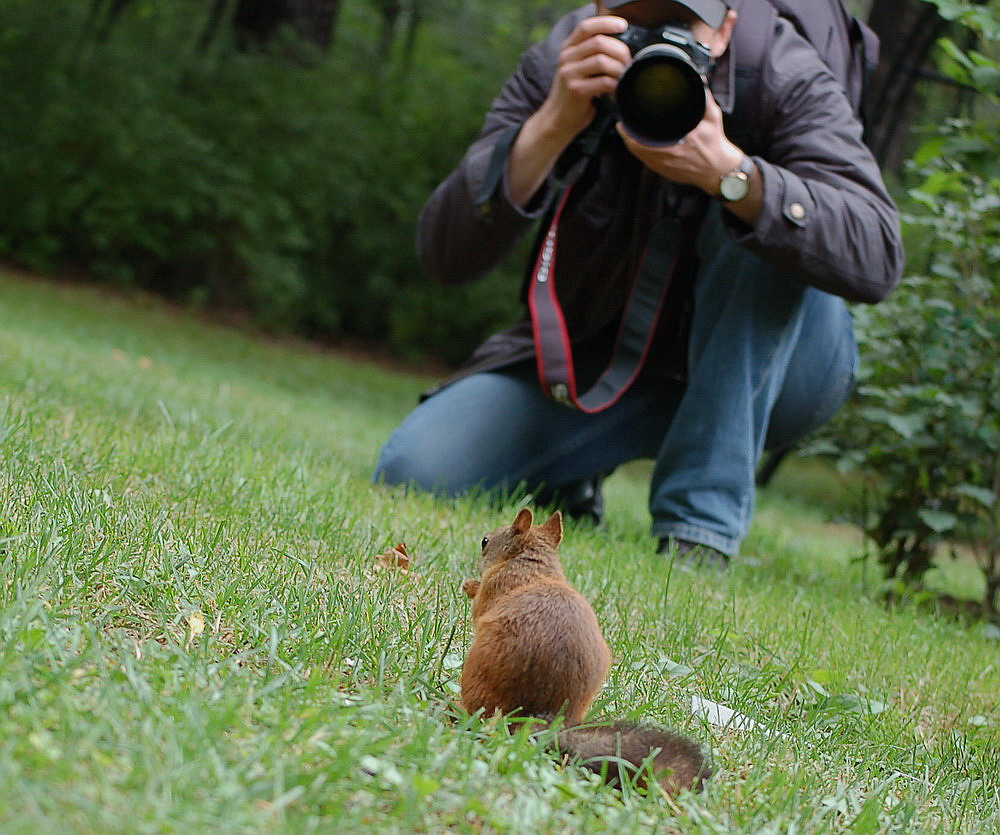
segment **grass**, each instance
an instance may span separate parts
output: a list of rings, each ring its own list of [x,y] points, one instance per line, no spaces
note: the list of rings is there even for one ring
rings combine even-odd
[[[1000,827],[999,644],[992,629],[878,604],[876,576],[852,558],[861,548],[857,533],[829,523],[826,508],[840,500],[835,481],[798,465],[787,466],[762,498],[744,562],[725,575],[671,573],[647,536],[644,464],[623,468],[609,482],[607,527],[570,526],[562,548],[568,575],[593,602],[616,657],[597,714],[648,718],[692,734],[711,750],[719,772],[706,794],[668,798],[618,793],[554,762],[533,739],[463,715],[454,706],[463,654],[470,640],[469,606],[459,584],[473,570],[482,533],[513,518],[516,506],[472,498],[448,502],[370,485],[370,473],[379,446],[429,380],[220,327],[152,302],[1,274],[0,296],[0,830],[6,832],[420,832],[787,832],[986,831]],[[692,695],[724,704],[755,720],[752,730],[720,729],[690,715]],[[381,569],[374,557],[403,540],[417,559],[410,574]],[[942,585],[966,583],[958,568],[941,572]]]

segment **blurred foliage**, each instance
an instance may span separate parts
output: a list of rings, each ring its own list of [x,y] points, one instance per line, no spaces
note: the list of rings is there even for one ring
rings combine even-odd
[[[869,504],[863,523],[887,578],[912,586],[919,583],[939,552],[963,548],[975,558],[985,577],[984,609],[996,616],[1000,586],[1000,118],[1000,49],[1000,2],[973,6],[954,0],[936,0],[943,16],[961,23],[977,37],[960,47],[953,39],[941,42],[941,70],[967,88],[976,90],[977,113],[945,121],[925,142],[910,163],[912,186],[905,221],[910,272],[899,289],[881,305],[855,310],[863,361],[858,401],[829,428],[820,446],[838,457],[841,467],[857,469],[865,476]]]
[[[452,168],[478,129],[484,110],[548,6],[532,1],[498,8],[439,0],[420,7],[430,19],[383,16],[383,4],[348,3],[341,11],[335,43],[326,55],[286,30],[262,48],[239,49],[230,27],[212,28],[210,4],[193,0],[136,0],[119,6],[112,20],[104,2],[0,0],[0,148],[0,256],[37,270],[73,269],[120,285],[148,288],[188,302],[249,310],[259,325],[319,337],[354,336],[378,340],[394,351],[459,361],[483,335],[517,314],[516,269],[473,287],[444,291],[431,285],[416,262],[413,243],[418,210],[436,183]]]

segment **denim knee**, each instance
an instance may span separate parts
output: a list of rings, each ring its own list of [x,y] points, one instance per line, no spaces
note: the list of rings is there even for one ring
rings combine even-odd
[[[471,486],[457,469],[444,458],[433,439],[416,437],[407,431],[405,422],[389,439],[380,451],[374,470],[373,482],[388,485],[408,485],[427,491],[450,495],[459,493]]]

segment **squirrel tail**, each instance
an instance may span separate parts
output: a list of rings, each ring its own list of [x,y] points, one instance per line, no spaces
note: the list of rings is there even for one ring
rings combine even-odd
[[[625,721],[617,721],[609,725],[579,725],[562,730],[558,735],[558,750],[588,769],[603,776],[609,785],[621,786],[623,772],[628,773],[635,785],[647,786],[646,776],[650,771],[668,794],[674,795],[685,789],[701,790],[712,771],[700,746],[691,739],[662,729]]]

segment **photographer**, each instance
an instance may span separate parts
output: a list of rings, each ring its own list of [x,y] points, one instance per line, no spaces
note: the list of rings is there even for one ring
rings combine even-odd
[[[600,478],[625,461],[654,458],[649,505],[659,549],[723,567],[747,533],[754,509],[755,469],[763,449],[792,443],[831,417],[851,391],[857,358],[847,301],[877,302],[895,286],[903,263],[897,216],[843,89],[809,43],[786,21],[777,19],[766,56],[739,55],[739,14],[756,14],[749,0],[729,9],[719,0],[609,0],[570,13],[556,24],[548,40],[528,50],[490,109],[481,134],[457,168],[434,192],[421,215],[418,248],[427,271],[446,284],[470,281],[491,270],[541,218],[555,230],[541,243],[527,291],[535,322],[528,318],[485,341],[461,370],[419,405],[384,445],[375,479],[451,494],[523,487],[561,502],[572,513],[601,517]],[[678,140],[655,141],[617,120],[623,111],[609,106],[634,55],[625,30],[667,27],[709,62],[703,117]],[[594,408],[567,408],[566,384],[551,385],[544,355],[556,320],[573,346],[569,389],[599,381],[615,356],[637,352],[618,335],[632,329],[630,292],[656,270],[667,300],[651,319],[638,366],[612,397]],[[562,316],[539,321],[537,287],[555,294]],[[737,81],[747,60],[760,67],[753,90],[741,89]]]

